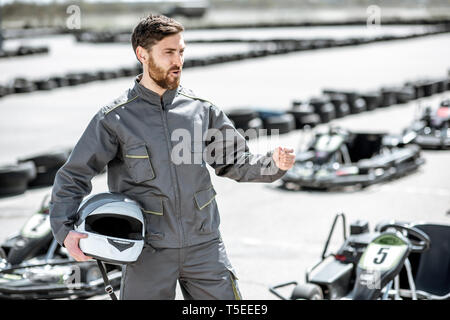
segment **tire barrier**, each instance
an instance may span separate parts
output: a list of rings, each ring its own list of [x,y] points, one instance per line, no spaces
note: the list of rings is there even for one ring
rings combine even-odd
[[[375,92],[369,92],[363,93],[360,95],[361,97],[365,102],[367,111],[371,111],[374,110],[380,106],[382,101],[382,94],[379,92],[373,91]]]
[[[321,123],[327,123],[336,118],[336,113],[334,104],[332,104],[329,98],[324,96],[320,97],[316,97],[309,100],[309,104],[312,105],[315,111],[320,117]]]
[[[404,35],[381,35],[370,38],[368,37],[359,37],[344,39],[310,39],[288,38],[273,38],[257,39],[245,38],[241,39],[237,38],[197,39],[186,40],[186,44],[203,44],[226,43],[246,43],[263,45],[268,44],[275,44],[280,48],[272,54],[286,53],[294,51],[308,50],[366,44],[376,42],[408,39],[450,32],[450,22],[446,21],[445,23],[435,24],[429,30],[421,32],[415,32]],[[114,43],[125,43],[130,44],[131,38],[131,33],[126,31],[116,32],[109,31],[103,32],[85,31],[73,34],[77,42],[82,42],[95,44]]]
[[[297,22],[288,21],[282,22],[276,21],[268,23],[268,22],[241,23],[237,24],[230,24],[222,25],[222,24],[194,26],[190,26],[188,30],[200,30],[231,29],[254,28],[254,29],[263,28],[275,28],[298,27],[311,27],[342,26],[354,26],[359,25],[366,26],[368,20],[355,18],[356,19],[343,20],[319,21]],[[448,24],[450,20],[445,18],[429,19],[408,19],[396,17],[392,18],[387,17],[383,17],[383,25],[431,25]]]
[[[306,126],[310,127],[314,127],[319,124],[321,120],[319,115],[315,111],[313,105],[303,103],[302,101],[294,100],[292,103],[292,109],[287,111],[287,112],[293,115],[295,120],[295,125],[296,129],[300,129]]]
[[[419,80],[406,82],[403,86],[389,87],[381,87],[381,89],[377,91],[364,92],[360,93],[327,89],[322,90],[323,93],[330,96],[330,97],[339,94],[346,96],[346,102],[350,105],[351,113],[357,113],[374,110],[377,108],[382,108],[397,104],[403,104],[418,99],[429,96],[449,90],[450,90],[450,74],[449,76],[436,79]]]
[[[35,91],[37,89],[36,85],[32,82],[24,78],[15,78],[12,84],[12,89],[14,93],[27,93]]]
[[[339,91],[327,89],[325,89],[321,91],[327,95],[341,94],[345,96],[346,97],[346,101],[349,106],[351,114],[355,114],[363,112],[367,110],[366,103],[364,99],[356,92],[348,91]]]
[[[39,47],[23,46],[19,46],[17,49],[13,50],[1,50],[0,48],[0,58],[6,58],[24,56],[39,54],[48,54],[50,48],[46,47]]]
[[[269,136],[273,130],[278,130],[278,134],[284,134],[296,129],[295,124],[295,119],[293,115],[288,113],[281,112],[277,112],[259,111],[259,115],[262,120],[263,125],[265,130],[266,128]]]
[[[227,114],[227,115],[236,127],[236,128],[240,128],[244,130],[246,130],[250,128],[249,123],[255,119],[259,119],[261,120],[258,116],[258,112],[252,109],[248,108],[237,108],[228,113]]]
[[[252,134],[246,138],[259,136],[260,129],[266,129],[269,136],[272,130],[277,130],[281,134],[290,132],[296,128],[296,120],[294,115],[280,111],[259,109],[252,108],[248,107],[249,108],[237,108],[227,113],[228,118],[232,121],[236,128],[245,131],[249,129],[255,129],[256,136]]]
[[[49,28],[51,27],[43,28],[38,27],[36,28],[25,27],[18,29],[6,29],[2,30],[2,35],[4,40],[16,39],[25,38],[35,38],[47,36],[52,35],[57,35],[73,33],[72,30],[65,28]]]
[[[23,78],[16,78],[11,81],[9,85],[0,85],[0,98],[12,94],[33,92],[38,90],[46,91],[68,86],[75,86],[88,83],[95,81],[102,81],[124,77],[134,76],[135,75],[141,73],[141,66],[139,65],[129,67],[121,67],[116,70],[100,70],[92,72],[70,72],[64,75],[60,75],[50,76],[32,80],[30,80]]]
[[[18,159],[16,164],[6,165],[0,166],[0,197],[10,196],[22,194],[29,188],[47,187],[52,186],[57,172],[65,163],[68,159],[72,151],[72,148],[66,148],[37,154]],[[106,173],[106,166],[105,166],[99,174],[103,174]]]
[[[212,42],[227,41],[242,42],[248,42],[257,44],[254,49],[244,52],[231,54],[215,55],[209,57],[186,59],[184,63],[184,68],[198,67],[243,60],[301,51],[322,49],[336,47],[365,44],[380,41],[387,41],[405,39],[450,32],[450,24],[434,25],[433,30],[400,36],[395,36],[387,35],[370,38],[332,39],[277,39],[259,40],[219,39]],[[50,76],[43,79],[30,80],[30,84],[20,84],[18,89],[10,90],[2,90],[0,85],[0,98],[9,94],[18,93],[31,92],[37,90],[48,90],[69,85],[73,86],[96,81],[102,81],[129,76],[140,73],[141,68],[139,64],[133,67],[122,67],[115,70],[100,70],[93,72],[71,73],[61,76],[56,76],[57,85],[44,83],[50,81]],[[121,39],[120,41],[130,42],[129,34],[108,32],[92,33],[81,32],[73,34],[81,41],[91,41],[94,43],[101,43],[108,42],[108,39]],[[448,82],[426,82],[421,84],[416,84],[413,90],[420,91],[426,96],[443,89],[444,87],[448,87]],[[366,102],[359,100],[354,101],[350,100],[349,104],[352,113],[358,113],[364,111]],[[197,40],[206,43],[210,40]],[[97,42],[95,34],[98,35],[99,39]],[[66,81],[60,79],[64,77]],[[388,102],[388,97],[384,97]]]
[[[335,109],[335,114],[336,118],[341,118],[351,113],[350,107],[347,102],[346,97],[345,95],[335,93],[337,94],[329,94],[329,96],[330,102],[334,105]]]
[[[273,28],[300,27],[322,27],[345,26],[366,26],[368,21],[364,18],[362,19],[354,18],[356,19],[341,20],[319,21],[297,22],[299,21],[279,21],[246,23],[226,24],[199,24],[193,23],[186,28],[190,30],[215,30],[220,29],[225,30],[250,28],[254,29]],[[89,41],[89,34],[98,33],[88,29],[82,30],[73,30],[65,28],[51,27],[25,27],[18,29],[7,29],[3,30],[3,39],[33,38],[51,35],[57,35],[72,34]],[[450,20],[445,18],[419,19],[416,18],[410,19],[395,17],[383,17],[383,25],[421,25],[434,26],[438,25],[449,24]],[[105,35],[112,34],[115,38],[130,37],[130,29],[123,30],[108,32],[103,32]]]
[[[403,86],[387,87],[382,87],[378,90],[364,92],[329,89],[323,89],[321,96],[313,97],[305,102],[300,100],[293,100],[291,109],[284,112],[276,110],[260,110],[256,108],[241,108],[232,110],[226,114],[232,120],[236,128],[246,130],[250,128],[259,128],[259,126],[250,126],[250,121],[257,119],[262,120],[263,128],[268,130],[273,129],[278,129],[280,134],[286,133],[296,129],[301,129],[307,126],[314,127],[351,114],[357,114],[366,111],[370,111],[380,108],[384,108],[394,105],[403,104],[420,98],[450,90],[450,70],[448,76],[437,79],[431,79],[406,82]]]
[[[36,168],[36,176],[28,182],[28,186],[31,187],[49,186],[53,185],[54,179],[56,174],[59,169],[67,160],[71,152],[71,149],[67,149],[63,150],[56,150],[58,151],[44,153],[31,156],[18,160],[19,165],[21,163],[33,162]]]
[[[25,192],[28,186],[28,182],[36,177],[37,173],[34,163],[32,161],[28,161],[17,164],[0,166],[0,197],[7,196],[11,196],[21,194]]]

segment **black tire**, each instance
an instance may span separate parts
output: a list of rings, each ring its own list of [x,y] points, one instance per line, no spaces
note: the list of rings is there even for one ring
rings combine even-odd
[[[65,87],[69,85],[69,83],[66,77],[62,76],[53,76],[48,79],[53,81],[55,81],[54,82],[58,88],[61,87]]]
[[[134,74],[134,70],[135,72],[134,68],[130,68],[132,67],[128,68],[122,68],[118,70],[121,72],[121,73],[123,77],[133,76]]]
[[[34,162],[37,172],[36,177],[29,182],[29,187],[45,186],[49,186],[53,185],[54,179],[56,174],[59,169],[67,160],[70,154],[71,150],[66,149],[68,150],[64,150],[46,153],[36,155],[28,157],[24,159],[19,159],[19,163],[30,161]]]
[[[362,112],[367,111],[365,100],[360,97],[356,97],[355,99],[349,100],[348,101],[349,107],[350,105],[351,114],[357,114]]]
[[[227,116],[232,120],[236,127],[237,128],[244,128],[248,126],[249,121],[254,120],[252,119],[258,118],[258,112],[250,108],[240,108],[231,111],[227,113]]]
[[[15,55],[18,56],[29,55],[33,53],[32,47],[26,46],[19,46],[16,51]]]
[[[381,102],[380,107],[387,107],[392,105],[397,104],[397,99],[396,90],[391,88],[382,88],[381,91],[382,98]]]
[[[325,89],[321,91],[323,92],[323,93],[328,95],[333,94],[344,94],[346,98],[346,100],[350,108],[350,112],[351,114],[355,114],[363,112],[367,110],[366,103],[364,99],[362,99],[358,93],[350,91],[340,91],[329,89]]]
[[[73,86],[78,85],[84,83],[84,80],[82,75],[77,73],[70,73],[66,75],[67,85],[69,86]]]
[[[274,116],[271,116],[265,119],[263,119],[264,124],[264,128],[267,129],[267,134],[271,136],[271,130],[279,130],[279,134],[282,134],[287,133],[295,129],[295,119],[293,115],[288,113],[286,114]]]
[[[336,114],[334,105],[333,105],[327,97],[317,97],[319,98],[314,98],[310,99],[309,104],[313,106],[315,110],[316,113],[319,114],[322,123],[327,123],[336,118]]]
[[[329,96],[330,102],[334,105],[335,109],[335,114],[336,118],[341,118],[351,113],[350,107],[347,102],[345,95],[341,94],[330,94]]]
[[[320,286],[314,284],[308,283],[304,284],[300,284],[295,287],[291,295],[291,299],[294,300],[302,299],[311,300],[323,300],[323,292]]]
[[[8,95],[12,93],[13,91],[11,87],[1,86],[0,84],[0,98]]]
[[[424,94],[422,86],[417,82],[409,82],[405,83],[405,86],[410,86],[413,88],[414,92],[414,99],[418,99],[424,97]]]
[[[379,107],[380,107],[382,99],[381,93],[377,92],[371,92],[367,93],[361,94],[361,98],[365,100],[367,110],[369,111],[374,110]]]
[[[94,72],[82,72],[78,74],[83,78],[82,83],[87,83],[92,82],[98,80],[99,80],[98,74]]]
[[[103,71],[99,71],[97,75],[100,80],[108,80],[112,79],[117,78],[117,73],[116,73],[113,71],[101,70]]]
[[[36,177],[36,168],[33,162],[28,161],[19,164],[2,166],[0,168],[0,196],[9,196],[21,194],[25,192],[28,186],[29,181]]]
[[[57,87],[59,87],[58,86],[54,80],[48,79],[41,79],[33,81],[33,82],[37,89],[38,90],[51,90]]]
[[[15,93],[27,93],[32,92],[36,90],[36,87],[33,82],[23,78],[18,78],[14,79],[12,86]]]
[[[251,139],[256,138],[260,135],[261,131],[260,130],[264,128],[263,122],[261,118],[254,118],[246,123],[246,124],[242,126],[237,128],[246,139],[247,140]]]
[[[399,88],[396,92],[396,97],[397,103],[401,103],[400,104],[409,102],[410,101],[415,99],[415,91],[413,87],[411,86],[405,86],[401,88]]]
[[[448,84],[448,80],[447,78],[444,78],[436,80],[436,93],[441,93],[447,90]]]
[[[424,80],[419,82],[419,85],[422,91],[424,97],[428,97],[433,95],[433,94],[437,93],[437,83],[433,81],[428,80]]]

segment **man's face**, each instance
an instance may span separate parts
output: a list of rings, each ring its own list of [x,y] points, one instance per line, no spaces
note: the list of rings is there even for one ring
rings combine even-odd
[[[149,60],[147,65],[150,78],[159,86],[164,89],[169,89],[171,90],[177,88],[180,82],[181,76],[181,72],[184,61],[184,53],[185,45],[183,37],[180,32],[179,34],[172,35],[165,38],[160,41],[151,48],[149,52]]]

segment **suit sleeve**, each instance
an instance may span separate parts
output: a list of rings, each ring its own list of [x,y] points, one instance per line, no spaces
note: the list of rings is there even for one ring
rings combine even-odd
[[[210,123],[209,128],[212,132],[210,141],[207,141],[207,162],[214,168],[216,175],[229,178],[239,182],[272,182],[282,177],[287,171],[278,168],[272,158],[272,151],[268,152],[264,155],[251,153],[246,140],[233,124],[223,111],[211,104],[210,109]]]
[[[96,175],[101,172],[108,162],[115,157],[118,149],[118,141],[116,135],[108,128],[104,122],[103,114],[100,111],[90,122],[65,163],[57,172],[52,190],[50,206],[50,223],[53,234],[58,243],[62,245],[69,231],[73,230],[73,226],[77,218],[77,210],[83,198],[91,192],[92,188],[91,180]]]

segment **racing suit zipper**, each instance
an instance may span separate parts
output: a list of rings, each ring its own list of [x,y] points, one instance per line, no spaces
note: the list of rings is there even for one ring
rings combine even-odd
[[[185,244],[185,240],[184,231],[181,219],[181,205],[180,192],[176,170],[172,165],[171,156],[171,151],[173,147],[171,141],[169,132],[168,127],[167,115],[162,96],[160,102],[161,110],[161,114],[164,131],[167,145],[167,150],[169,158],[169,163],[172,183],[174,187],[175,193],[176,213],[178,224],[178,231],[180,235],[180,245],[182,248]]]

